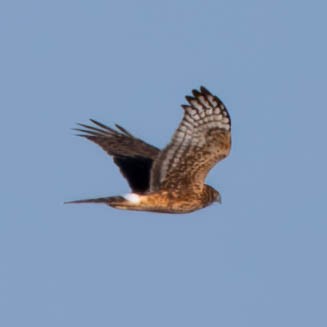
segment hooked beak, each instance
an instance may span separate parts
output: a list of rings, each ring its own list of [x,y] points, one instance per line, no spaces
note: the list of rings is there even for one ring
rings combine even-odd
[[[214,201],[217,202],[220,204],[222,204],[222,200],[221,197],[218,198]]]

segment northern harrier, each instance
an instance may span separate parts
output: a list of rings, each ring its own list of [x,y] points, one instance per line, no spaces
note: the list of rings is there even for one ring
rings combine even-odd
[[[83,133],[78,135],[87,138],[100,146],[111,156],[123,175],[127,180],[133,192],[124,196],[116,196],[73,201],[67,203],[102,203],[118,209],[146,211],[169,213],[188,213],[205,207],[216,201],[220,202],[220,195],[218,191],[203,182],[212,167],[229,154],[231,145],[231,121],[227,109],[221,101],[202,86],[199,91],[193,90],[193,97],[186,95],[187,105],[182,105],[184,116],[171,141],[163,150],[157,148],[135,137],[122,127],[117,124],[115,130],[91,119],[94,126],[79,124],[82,128],[77,128],[78,131]]]

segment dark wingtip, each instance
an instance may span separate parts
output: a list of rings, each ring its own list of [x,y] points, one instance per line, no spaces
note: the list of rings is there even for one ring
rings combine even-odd
[[[121,126],[117,124],[115,124],[116,128],[120,131],[122,132],[126,135],[130,137],[134,138],[134,136],[124,128]]]
[[[97,132],[95,132],[91,130],[87,130],[76,128],[75,128],[72,130],[79,132],[84,133],[82,134],[79,133],[74,135],[87,138],[92,137],[99,136],[99,133]]]
[[[90,132],[89,131],[84,129],[76,128],[72,128],[72,130],[81,132],[86,133]]]
[[[91,126],[81,123],[76,123],[77,125],[85,128],[89,128]]]
[[[201,93],[205,94],[206,95],[213,95],[203,86],[201,86],[200,89]]]
[[[201,95],[201,94],[198,90],[194,89],[193,91],[192,89],[192,93],[194,97],[197,97]]]
[[[90,121],[95,124],[101,124],[99,122],[94,119],[90,118],[89,117],[89,121]]]
[[[91,136],[83,134],[75,134],[75,136],[81,137],[85,138],[90,139]]]
[[[195,98],[191,96],[185,96],[185,98],[190,104],[191,102],[191,101],[195,100]]]
[[[100,127],[105,130],[109,130],[109,131],[113,132],[113,129],[108,126],[93,119],[90,119],[90,121],[99,127]]]

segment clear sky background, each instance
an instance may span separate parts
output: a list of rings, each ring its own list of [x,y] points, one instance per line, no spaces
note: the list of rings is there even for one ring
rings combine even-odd
[[[0,65],[1,150],[0,263],[0,325],[5,327],[20,326],[80,326],[143,326],[197,326],[252,327],[327,326],[326,154],[327,86],[326,1],[184,1],[32,1],[2,1],[0,5],[1,60]],[[160,147],[166,146],[181,118],[184,96],[202,84],[225,101],[232,118],[233,145],[231,155],[211,171],[206,182],[221,191],[223,203],[188,215],[170,215],[121,211],[98,205],[62,205],[67,200],[128,193],[128,186],[108,156],[94,144],[74,136],[71,127],[92,117],[109,125],[119,123],[136,135]]]

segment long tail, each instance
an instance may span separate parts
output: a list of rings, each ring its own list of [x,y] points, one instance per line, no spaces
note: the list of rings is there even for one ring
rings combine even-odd
[[[106,197],[89,199],[85,199],[72,201],[64,202],[64,204],[71,204],[90,203],[100,203],[105,204],[110,206],[113,204],[118,202],[119,203],[127,200],[120,196],[113,196],[111,197]]]

